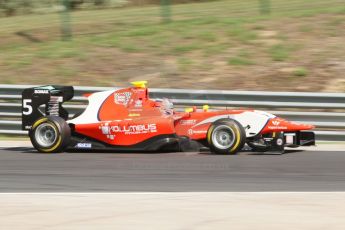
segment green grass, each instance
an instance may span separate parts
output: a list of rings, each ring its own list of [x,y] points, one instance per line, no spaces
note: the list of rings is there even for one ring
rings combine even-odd
[[[304,67],[301,67],[297,68],[297,69],[293,71],[293,75],[295,76],[302,77],[306,76],[308,73],[307,69],[304,68]]]
[[[256,32],[253,30],[249,30],[245,28],[243,24],[235,24],[237,25],[232,25],[228,31],[228,34],[232,39],[237,40],[242,43],[247,43],[257,38]]]
[[[67,67],[65,67],[59,66],[56,70],[55,74],[53,75],[58,76],[59,76],[63,78],[69,78],[75,76],[77,74],[77,70]]]
[[[202,40],[203,40],[207,42],[216,42],[217,38],[216,34],[213,32],[208,31],[204,31],[202,32],[197,36]]]
[[[120,43],[122,44],[120,44],[116,47],[119,47],[122,51],[129,52],[140,52],[141,50],[141,49],[138,45],[132,44]]]
[[[302,25],[301,27],[300,25],[299,31],[303,32],[308,33],[312,31],[313,31],[313,27],[309,25],[308,26],[306,25]]]
[[[188,71],[190,69],[194,62],[190,59],[185,57],[180,57],[179,59],[178,57],[178,61],[179,69],[182,71]]]
[[[285,45],[279,44],[280,45],[276,45],[272,46],[269,50],[269,53],[273,61],[284,61],[288,59],[289,57],[290,51]]]
[[[228,43],[220,43],[218,44],[211,44],[204,47],[203,48],[203,52],[205,57],[210,57],[208,56],[223,54],[228,48],[232,47],[232,44]]]
[[[19,69],[36,78],[26,78],[28,83],[40,83],[51,77],[47,74],[61,75],[62,83],[64,78],[76,76],[89,76],[85,80],[85,84],[90,83],[106,82],[102,74],[94,71],[93,66],[103,65],[103,55],[107,59],[115,59],[106,65],[115,65],[117,69],[132,68],[138,68],[133,73],[140,74],[143,66],[136,66],[124,67],[123,63],[117,60],[123,59],[130,63],[135,62],[132,58],[141,53],[143,59],[157,61],[161,67],[162,57],[167,57],[174,60],[180,72],[196,70],[201,71],[204,62],[213,67],[212,62],[220,62],[235,66],[243,66],[257,64],[262,64],[268,66],[275,62],[285,62],[297,57],[290,36],[280,31],[280,26],[291,21],[298,24],[296,31],[308,35],[321,32],[327,36],[341,36],[339,29],[342,25],[345,6],[338,0],[331,0],[327,1],[319,0],[295,0],[291,1],[279,0],[272,1],[271,15],[261,15],[257,0],[225,0],[210,2],[172,5],[172,22],[167,24],[161,24],[160,6],[150,6],[73,12],[71,16],[74,38],[70,41],[64,42],[59,38],[60,28],[60,14],[52,14],[30,15],[4,18],[0,18],[0,73],[12,76],[17,76]],[[307,17],[315,17],[319,15],[334,15],[334,18],[324,23],[311,22],[319,26],[311,26],[303,20]],[[275,30],[278,35],[275,39],[279,43],[264,43],[266,38],[262,38],[260,34],[264,30]],[[22,31],[42,42],[31,42],[15,34]],[[270,57],[264,63],[257,61],[253,57]],[[251,50],[250,55],[241,54],[238,50]],[[294,74],[305,76],[308,71],[304,70]],[[105,72],[113,77],[111,70]],[[68,62],[68,67],[60,65]],[[320,26],[331,28],[323,30]],[[117,56],[120,51],[123,55]]]
[[[230,65],[240,66],[253,65],[254,63],[250,58],[250,54],[248,52],[241,50],[238,55],[233,57],[229,58],[228,63]]]
[[[33,64],[33,57],[31,56],[20,56],[15,60],[11,60],[10,65],[11,67],[16,68],[26,68],[24,67],[29,66]]]
[[[36,55],[36,57],[46,59],[46,58],[55,59],[61,59],[79,57],[84,55],[83,51],[81,50],[79,46],[78,41],[65,42],[59,41],[55,41],[44,44],[43,44],[37,48],[34,52]]]
[[[250,65],[254,64],[251,60],[243,57],[233,57],[229,59],[228,64],[233,65]]]
[[[200,44],[196,43],[192,43],[190,44],[176,45],[173,49],[172,51],[177,54],[190,52],[196,50],[201,49],[202,47]]]
[[[130,31],[125,35],[131,37],[136,37],[151,36],[160,32],[161,29],[160,28],[155,26],[155,27],[152,26],[150,27],[137,28],[135,29]]]

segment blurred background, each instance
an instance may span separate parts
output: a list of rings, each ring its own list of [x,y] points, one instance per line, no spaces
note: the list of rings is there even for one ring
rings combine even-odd
[[[149,87],[170,88],[286,91],[345,92],[345,0],[224,0],[220,1],[180,0],[0,0],[0,84],[53,84],[126,87],[131,80],[149,80]]]

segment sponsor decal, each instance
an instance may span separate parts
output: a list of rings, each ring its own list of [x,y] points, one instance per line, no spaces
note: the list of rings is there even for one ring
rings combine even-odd
[[[92,144],[90,143],[76,143],[78,144],[74,147],[77,148],[84,149],[88,149],[92,148]]]
[[[190,120],[180,120],[179,124],[180,123],[182,125],[195,125],[196,124],[196,120],[192,119]]]
[[[141,115],[137,113],[136,113],[131,113],[127,116],[132,117],[137,117]]]
[[[143,111],[142,108],[136,108],[132,109],[129,109],[129,112],[142,112]]]
[[[33,93],[38,94],[49,94],[49,90],[46,90],[38,89],[33,91],[35,92]]]
[[[204,134],[208,132],[205,130],[197,130],[189,129],[188,132],[189,135],[198,134]]]
[[[31,126],[25,126],[25,129],[31,129],[33,127]]]
[[[278,126],[280,123],[280,121],[272,121],[272,123],[273,125]]]
[[[114,134],[111,134],[111,126],[109,126],[109,123],[104,123],[103,125],[102,123],[100,127],[99,125],[99,128],[102,132],[102,134],[106,135],[107,138],[111,140],[114,140],[115,136]]]
[[[278,129],[282,130],[289,129],[285,126],[268,126],[268,129]]]
[[[127,105],[130,99],[131,95],[131,93],[129,92],[124,92],[122,93],[115,93],[114,96],[114,100],[116,104],[118,104]]]
[[[111,126],[111,131],[115,133],[135,134],[137,134],[152,133],[157,132],[157,128],[156,124],[151,123],[153,124],[137,125],[131,125],[115,126]]]
[[[135,103],[134,107],[138,108],[142,107],[143,103],[142,100],[136,100]]]
[[[157,125],[153,123],[149,124],[129,125],[116,125],[112,126],[107,123],[105,123],[98,127],[102,132],[102,134],[106,135],[108,139],[112,140],[116,137],[116,133],[124,133],[125,135],[138,134],[154,133],[157,132]]]
[[[284,130],[289,129],[285,126],[279,126],[281,122],[282,121],[274,120],[272,121],[272,125],[267,127],[269,128],[267,129],[279,129]]]

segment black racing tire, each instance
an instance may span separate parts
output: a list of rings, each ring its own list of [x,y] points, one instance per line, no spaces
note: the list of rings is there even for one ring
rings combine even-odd
[[[34,123],[30,131],[29,132],[29,136],[33,146],[37,150],[42,153],[56,153],[63,152],[70,143],[71,135],[71,130],[68,124],[63,118],[55,116],[45,116],[47,117],[42,117],[36,121]]]
[[[244,129],[240,123],[235,120],[231,119],[222,119],[214,122],[209,128],[207,134],[207,140],[210,147],[211,151],[217,154],[227,154],[234,155],[243,148],[246,141],[246,134]]]

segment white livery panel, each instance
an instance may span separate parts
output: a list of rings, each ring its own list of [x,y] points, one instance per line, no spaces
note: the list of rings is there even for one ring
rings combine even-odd
[[[114,93],[114,90],[110,90],[112,91],[107,91],[94,93],[88,97],[89,104],[88,105],[85,111],[79,116],[73,119],[67,121],[68,123],[77,124],[86,124],[95,123],[99,122],[98,117],[98,112],[104,101],[113,93]]]

